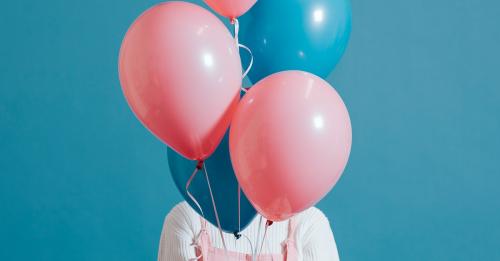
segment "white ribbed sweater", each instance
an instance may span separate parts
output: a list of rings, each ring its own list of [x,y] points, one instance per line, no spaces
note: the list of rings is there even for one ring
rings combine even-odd
[[[199,216],[186,202],[182,202],[174,207],[165,219],[161,236],[158,257],[158,261],[183,261],[196,257],[194,248],[192,245],[201,228],[200,220]],[[308,261],[338,261],[339,259],[336,245],[330,225],[327,218],[319,209],[313,207],[299,214],[294,217],[297,225],[294,237],[299,256],[299,260]],[[267,233],[261,253],[273,253],[277,254],[282,252],[282,244],[288,236],[288,221],[276,222],[268,228]],[[260,248],[264,231],[265,219],[260,222],[260,214],[241,232],[244,236],[248,237],[254,247],[257,245],[259,227],[260,229],[260,242],[258,246]],[[252,253],[251,249],[250,242],[243,237],[237,240],[232,234],[224,233],[224,237],[228,250],[243,253]],[[214,247],[223,248],[218,228],[207,222],[207,229],[212,243]]]

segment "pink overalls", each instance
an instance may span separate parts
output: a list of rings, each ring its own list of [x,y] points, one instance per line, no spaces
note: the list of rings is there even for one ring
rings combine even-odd
[[[226,252],[224,249],[213,247],[211,244],[210,237],[206,228],[206,221],[201,217],[201,230],[194,244],[195,245],[196,255],[200,257],[199,261],[252,261],[252,255],[248,254],[229,251]],[[294,238],[295,229],[296,225],[293,218],[289,220],[288,233],[287,239],[282,243],[283,247],[283,254],[262,254],[255,257],[257,261],[298,261],[296,246]]]

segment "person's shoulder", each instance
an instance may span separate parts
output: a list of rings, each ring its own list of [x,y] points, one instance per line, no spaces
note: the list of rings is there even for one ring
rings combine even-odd
[[[186,201],[182,201],[175,205],[168,214],[167,217],[170,216],[181,216],[187,218],[196,216],[196,212],[192,209]]]
[[[181,202],[172,208],[165,218],[161,235],[158,260],[169,260],[175,256],[174,260],[181,260],[181,255],[183,260],[187,260],[191,257],[194,257],[194,248],[189,247],[198,232],[200,228],[200,223],[195,213],[186,202]],[[193,250],[192,256],[191,254],[191,250]]]
[[[164,227],[178,228],[182,228],[192,230],[196,229],[199,223],[199,219],[196,213],[189,205],[186,201],[182,201],[173,207],[170,211],[165,218],[164,223]]]
[[[297,229],[303,232],[319,229],[327,229],[325,228],[331,229],[329,220],[323,212],[319,209],[313,206],[296,215],[294,218],[296,223]]]
[[[303,254],[315,260],[339,260],[338,253],[333,232],[328,219],[322,211],[315,207],[312,207],[295,216],[297,217],[297,224],[295,237],[297,245],[303,248]]]
[[[328,219],[324,213],[319,209],[318,208],[313,206],[307,209],[296,215],[296,219],[301,221],[312,220],[316,220],[321,219],[319,220],[324,220],[328,221]]]

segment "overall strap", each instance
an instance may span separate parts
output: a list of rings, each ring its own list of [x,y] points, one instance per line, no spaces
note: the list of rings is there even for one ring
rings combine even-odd
[[[294,241],[295,232],[296,228],[296,221],[294,217],[293,217],[289,219],[288,228],[288,236],[287,240],[290,241]]]
[[[298,254],[295,239],[295,235],[297,223],[294,217],[293,217],[289,219],[288,230],[288,236],[285,245],[285,253],[284,253],[286,261],[294,261],[298,260]]]
[[[206,226],[207,222],[204,218],[200,216],[199,219],[200,217],[201,231],[206,231]]]
[[[208,250],[211,245],[210,241],[206,227],[206,220],[200,216],[200,222],[201,228],[193,242],[192,245],[195,248],[196,258],[189,259],[189,261],[197,261],[206,259],[208,252]]]

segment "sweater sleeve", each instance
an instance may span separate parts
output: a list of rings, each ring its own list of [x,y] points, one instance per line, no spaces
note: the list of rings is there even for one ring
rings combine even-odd
[[[302,251],[303,260],[306,261],[328,260],[335,261],[339,261],[339,256],[335,240],[328,219],[319,209],[311,208],[303,217],[304,224],[300,229]]]
[[[158,261],[184,261],[196,257],[194,246],[190,245],[193,243],[195,232],[199,230],[196,226],[195,217],[188,205],[184,202],[174,207],[170,213],[166,216],[161,235],[158,256]]]

